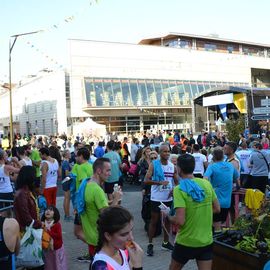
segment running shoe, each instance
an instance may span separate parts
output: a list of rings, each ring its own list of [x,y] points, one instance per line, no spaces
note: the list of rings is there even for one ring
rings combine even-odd
[[[163,242],[162,244],[162,248],[163,250],[167,250],[172,251],[174,247],[173,246],[170,242],[166,242],[168,243]]]
[[[86,263],[91,263],[92,261],[92,259],[90,255],[89,254],[85,254],[85,255],[78,257],[77,258],[78,263],[79,262]]]
[[[153,248],[153,244],[148,244],[147,251],[147,256],[153,256],[154,253]]]

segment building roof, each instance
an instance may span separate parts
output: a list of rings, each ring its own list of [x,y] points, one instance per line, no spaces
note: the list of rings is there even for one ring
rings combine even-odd
[[[171,39],[181,37],[191,38],[208,40],[215,41],[231,43],[234,43],[248,45],[261,47],[265,47],[270,48],[270,44],[264,44],[246,41],[243,41],[231,39],[222,38],[213,36],[206,36],[193,34],[181,33],[173,32],[169,32],[169,34],[162,36],[163,35],[156,37],[151,38],[143,39],[137,44],[146,45],[150,45],[153,43],[152,42],[163,39],[165,40],[167,39]]]

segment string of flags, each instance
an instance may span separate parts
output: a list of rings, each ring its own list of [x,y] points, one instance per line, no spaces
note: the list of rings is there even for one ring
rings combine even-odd
[[[28,46],[37,53],[41,54],[48,62],[51,65],[55,65],[54,69],[55,68],[57,69],[61,69],[63,68],[63,64],[59,63],[59,61],[52,57],[46,52],[41,49],[35,44],[32,42],[28,36],[22,36],[22,37],[26,42],[27,46]],[[43,33],[55,31],[60,29],[67,24],[68,24],[74,21],[77,17],[82,15],[82,14],[88,10],[84,7],[77,12],[73,15],[65,17],[64,19],[57,23],[53,24],[46,28],[41,30],[40,32]],[[98,3],[98,0],[92,0],[88,1],[90,6],[95,3]]]

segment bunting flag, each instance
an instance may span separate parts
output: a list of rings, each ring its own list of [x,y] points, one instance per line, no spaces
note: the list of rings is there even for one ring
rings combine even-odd
[[[81,9],[74,14],[66,17],[61,21],[57,23],[55,23],[50,26],[46,28],[41,30],[42,33],[47,32],[55,31],[61,29],[65,24],[73,22],[75,19],[75,18],[80,16],[85,12],[88,10],[84,7],[81,8]],[[60,62],[52,57],[50,57],[48,53],[46,53],[39,48],[38,47],[37,45],[32,43],[27,36],[22,36],[22,39],[28,39],[26,42],[27,45],[36,52],[41,54],[41,55],[47,59],[50,64],[54,64],[58,67],[56,68],[63,68],[63,65],[58,63]],[[94,3],[98,3],[98,0],[90,0],[88,4],[90,4],[90,6]]]
[[[222,105],[218,105],[220,110],[221,115],[223,120],[224,121],[228,119],[227,116],[227,104],[220,104]]]
[[[247,113],[246,106],[246,94],[242,93],[236,93],[238,94],[234,94],[233,97],[234,103],[237,108],[238,109],[240,113]]]

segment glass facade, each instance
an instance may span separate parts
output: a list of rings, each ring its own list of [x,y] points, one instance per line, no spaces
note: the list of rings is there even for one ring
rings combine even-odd
[[[248,83],[234,82],[195,81],[171,80],[129,79],[105,78],[93,78],[88,77],[84,78],[85,88],[85,100],[88,107],[130,107],[153,106],[159,107],[160,106],[192,106],[191,101],[195,98],[211,88],[233,85],[234,86],[248,86]]]

